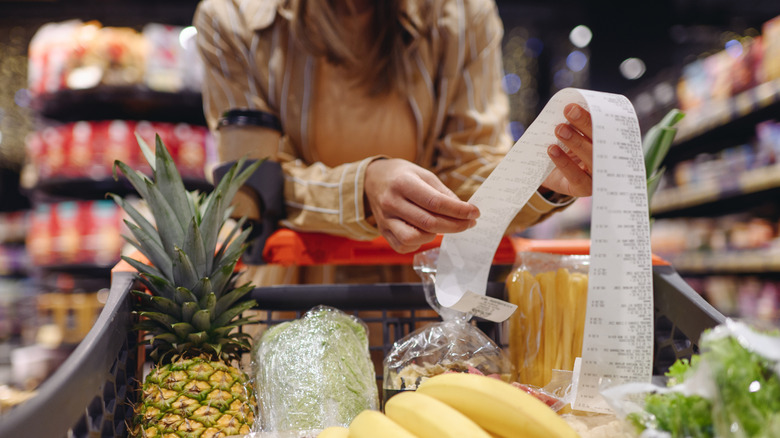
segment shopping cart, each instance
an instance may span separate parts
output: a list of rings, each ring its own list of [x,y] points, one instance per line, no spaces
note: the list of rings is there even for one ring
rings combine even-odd
[[[138,358],[143,356],[137,333],[132,331],[130,291],[135,285],[134,273],[120,265],[114,268],[108,300],[94,327],[67,360],[39,389],[35,397],[0,417],[0,436],[45,438],[76,437],[126,437],[143,365]],[[426,302],[422,282],[370,284],[313,284],[281,285],[257,288],[250,294],[258,303],[258,324],[273,324],[300,316],[305,311],[319,304],[329,305],[360,316],[372,330],[381,330],[381,342],[371,347],[376,353],[385,355],[396,341],[421,324],[437,319]],[[689,357],[696,351],[696,340],[703,331],[724,321],[724,317],[689,287],[670,265],[655,258],[653,270],[655,314],[655,344],[654,373],[662,373],[676,358]],[[326,264],[362,264],[391,263],[412,265],[412,256],[395,254],[381,238],[370,242],[357,242],[330,236],[301,234],[279,229],[267,239],[262,252],[269,263]],[[511,269],[517,251],[573,251],[588,252],[587,243],[575,245],[523,240],[510,241],[505,239],[497,250],[487,295],[504,298],[504,284],[500,274]],[[497,340],[501,340],[501,326],[480,321],[480,328]],[[441,241],[436,240],[422,249],[436,247]]]

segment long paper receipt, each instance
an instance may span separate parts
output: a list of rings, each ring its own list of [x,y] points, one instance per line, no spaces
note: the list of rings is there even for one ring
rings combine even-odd
[[[554,167],[546,152],[550,144],[560,144],[554,135],[555,125],[567,122],[562,114],[566,104],[577,103],[590,112],[593,126],[593,188],[588,302],[582,355],[574,409],[598,412],[611,412],[599,392],[600,384],[607,382],[649,381],[652,375],[653,341],[653,292],[646,177],[639,125],[632,105],[626,96],[569,88],[556,93],[533,123],[469,200],[481,213],[476,226],[464,232],[444,236],[437,261],[436,296],[441,305],[497,322],[506,321],[516,307],[509,303],[485,295],[492,260],[499,243],[511,221],[532,196]]]

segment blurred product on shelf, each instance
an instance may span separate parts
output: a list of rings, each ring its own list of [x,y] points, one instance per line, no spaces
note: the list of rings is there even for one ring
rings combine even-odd
[[[194,34],[181,27],[158,24],[147,24],[141,33],[131,28],[105,27],[94,21],[86,22],[71,20],[59,23],[48,23],[39,29],[30,41],[28,76],[30,91],[36,97],[68,89],[87,89],[103,86],[119,86],[123,87],[142,86],[156,91],[171,92],[186,90],[199,90],[201,85],[202,68],[191,38]]]
[[[0,213],[0,243],[19,243],[24,241],[27,231],[29,213],[25,210],[20,211],[6,212]]]
[[[684,66],[678,84],[677,90],[679,107],[686,112],[705,106],[712,101],[724,100],[739,93],[747,90],[767,80],[761,67],[764,56],[761,36],[752,37],[747,36],[731,40],[723,50],[697,60]]]
[[[31,261],[36,266],[79,265],[91,265],[109,267],[118,262],[123,242],[121,236],[123,213],[111,200],[96,200],[94,201],[71,201],[36,205],[32,213],[30,229],[27,239],[27,247]]]
[[[29,261],[25,247],[20,245],[8,245],[0,244],[0,276],[14,276],[23,275],[29,271]]]
[[[764,23],[762,30],[764,41],[764,49],[763,72],[767,80],[780,79],[780,15]]]
[[[62,290],[50,293],[45,293],[38,296],[36,301],[38,317],[40,322],[39,337],[44,333],[49,333],[49,337],[45,339],[39,339],[40,343],[54,347],[58,347],[62,344],[69,345],[75,345],[83,339],[92,327],[104,304],[101,299],[105,300],[106,292],[66,293]]]
[[[704,277],[690,277],[685,280],[699,290],[706,299],[723,313],[728,316],[750,321],[777,322],[780,318],[780,283],[775,279],[752,275],[745,276],[733,275],[713,275]]]
[[[16,345],[28,344],[34,341],[36,329],[35,322],[36,307],[35,296],[36,292],[29,280],[22,278],[18,279],[5,277],[0,277],[0,344],[5,343]]]
[[[678,105],[682,110],[687,112],[698,109],[705,110],[708,105],[717,101],[723,101],[764,83],[780,78],[780,15],[764,23],[761,30],[761,35],[735,35],[725,43],[725,48],[714,53],[710,53],[684,66],[677,84]]]
[[[53,348],[40,343],[35,344],[19,347],[13,350],[11,354],[12,382],[14,382],[14,387],[24,390],[32,390],[36,388],[52,374],[67,358],[72,349],[62,348]]]
[[[778,246],[778,225],[766,218],[756,217],[746,213],[715,217],[660,219],[655,221],[651,238],[653,249],[655,253],[672,260],[685,253],[694,251],[707,252],[720,252],[754,250],[764,249],[768,250]]]
[[[83,121],[45,128],[29,136],[27,143],[28,156],[39,181],[54,179],[84,179],[100,181],[112,178],[114,161],[119,159],[147,173],[151,172],[137,145],[136,133],[152,145],[156,134],[160,136],[170,150],[180,172],[185,179],[206,180],[205,168],[215,160],[213,139],[208,128],[181,123],[175,124],[158,122],[113,120],[109,121]]]
[[[29,212],[24,210],[10,212],[0,213],[0,277],[11,276],[23,276],[28,272],[29,262],[24,244],[27,232]]]
[[[0,385],[0,415],[8,411],[15,406],[23,403],[33,397],[36,393],[33,391],[27,391],[21,390],[5,385]]]
[[[639,113],[648,115],[648,106],[654,106],[653,102],[663,106],[675,106],[687,114],[680,123],[676,142],[683,142],[716,127],[737,119],[780,100],[780,40],[780,16],[763,23],[760,30],[750,29],[743,35],[728,33],[721,35],[724,45],[722,50],[704,53],[694,61],[683,65],[679,74],[671,75],[659,75],[658,83],[637,94],[634,99]],[[674,99],[660,99],[657,95],[660,88],[665,87],[671,92],[662,95],[676,95]]]
[[[712,201],[738,194],[751,193],[766,189],[780,187],[780,123],[774,120],[766,120],[755,125],[755,137],[748,142],[713,152],[701,153],[690,159],[675,163],[667,174],[651,204],[651,208],[655,214]],[[724,175],[731,176],[724,179]]]

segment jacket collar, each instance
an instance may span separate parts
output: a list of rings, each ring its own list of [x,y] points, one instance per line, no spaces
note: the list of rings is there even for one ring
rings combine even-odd
[[[247,22],[250,28],[254,31],[262,30],[270,26],[273,22],[277,13],[281,13],[281,7],[284,0],[252,0],[254,1],[243,2],[246,4],[239,6],[247,18]]]

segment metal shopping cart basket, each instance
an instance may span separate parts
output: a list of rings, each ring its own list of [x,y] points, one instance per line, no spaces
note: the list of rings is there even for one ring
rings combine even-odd
[[[134,285],[133,272],[121,269],[119,264],[113,271],[109,298],[94,327],[61,367],[41,385],[35,397],[0,417],[0,437],[50,438],[71,437],[125,437],[143,364],[139,358],[138,334],[130,330],[132,322],[129,294]],[[251,295],[259,304],[260,324],[273,324],[294,317],[319,304],[330,305],[356,314],[366,321],[371,330],[381,330],[381,342],[371,347],[378,354],[385,355],[396,341],[421,324],[436,320],[425,300],[422,282],[403,283],[349,284],[312,284],[284,285],[256,288]],[[671,266],[656,258],[653,269],[655,316],[655,344],[654,371],[661,374],[676,358],[689,357],[696,351],[696,342],[703,331],[724,321],[724,317],[690,288]],[[272,263],[325,264],[412,264],[412,256],[395,254],[381,238],[371,242],[356,242],[330,236],[307,236],[280,229],[268,239],[263,251],[267,260]],[[505,239],[499,247],[494,260],[495,270],[488,285],[488,295],[504,297],[504,286],[500,271],[502,266],[511,268],[517,250],[556,251],[572,251],[572,245],[541,245],[534,241],[524,241],[520,247]],[[501,326],[479,323],[484,331],[498,340]],[[575,250],[587,252],[586,245],[575,245]],[[438,246],[439,239],[422,249]]]

